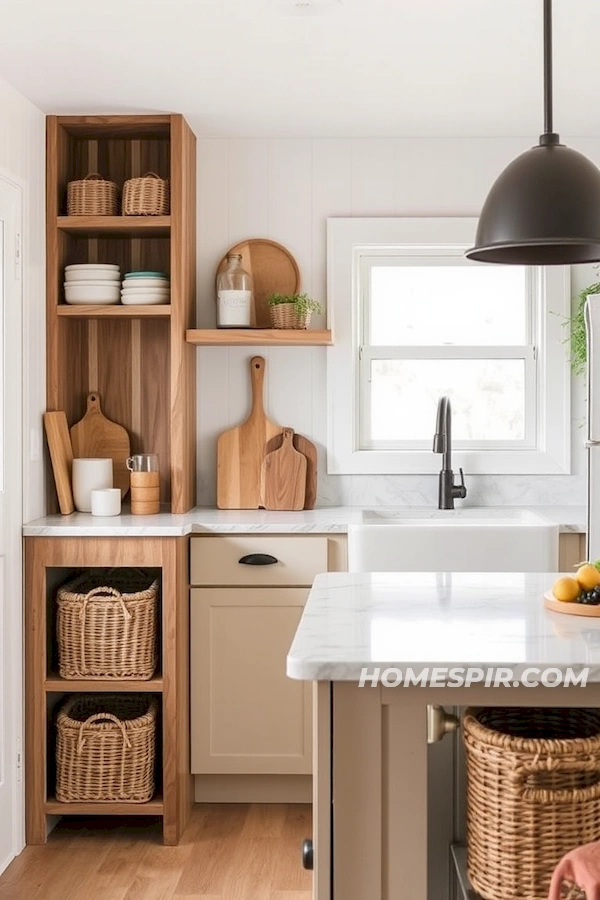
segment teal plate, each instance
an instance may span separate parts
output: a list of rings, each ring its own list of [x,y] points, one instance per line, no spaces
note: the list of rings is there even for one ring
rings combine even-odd
[[[150,278],[148,277],[167,279],[167,275],[161,272],[143,271],[134,271],[136,272],[125,273],[125,279],[134,278],[142,278],[140,277]]]

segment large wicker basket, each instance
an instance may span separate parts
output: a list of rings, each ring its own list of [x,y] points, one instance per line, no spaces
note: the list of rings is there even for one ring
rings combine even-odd
[[[308,310],[302,314],[298,314],[295,303],[283,303],[270,306],[271,323],[275,329],[285,329],[304,330],[309,327],[312,315],[312,311]]]
[[[106,574],[107,586],[98,586],[98,581],[85,574],[62,586],[57,593],[57,636],[60,676],[66,679],[85,678],[151,679],[156,667],[157,654],[158,583],[143,572],[131,569],[114,569]]]
[[[126,181],[123,188],[122,205],[122,212],[124,216],[169,215],[170,193],[168,180],[163,179],[155,173],[150,172],[142,177],[133,178]]]
[[[110,216],[117,215],[118,209],[118,193],[117,186],[114,182],[103,179],[99,173],[91,173],[83,179],[69,182],[67,188],[67,215],[72,216]]]
[[[487,708],[465,711],[463,728],[467,765],[467,812],[468,872],[474,889],[486,900],[546,900],[552,873],[561,858],[572,849],[600,838],[600,710],[545,708],[528,709],[508,708]],[[578,893],[565,894],[574,900]]]
[[[56,773],[56,798],[65,803],[85,801],[105,802],[118,801],[141,803],[150,800],[154,792],[158,701],[152,696],[127,694],[73,695],[61,706],[57,721]]]

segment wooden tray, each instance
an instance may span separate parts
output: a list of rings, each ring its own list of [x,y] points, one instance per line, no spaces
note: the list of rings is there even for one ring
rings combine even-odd
[[[575,602],[565,602],[556,600],[551,591],[544,592],[544,605],[546,609],[559,613],[576,616],[595,617],[600,617],[600,606],[591,606],[585,605]]]
[[[226,266],[228,253],[238,253],[242,254],[242,267],[253,277],[254,306],[251,316],[251,326],[261,328],[271,328],[270,312],[267,299],[272,293],[290,294],[299,293],[301,281],[299,268],[292,254],[283,246],[271,240],[258,238],[244,241],[234,245],[222,259],[217,269],[217,276]]]

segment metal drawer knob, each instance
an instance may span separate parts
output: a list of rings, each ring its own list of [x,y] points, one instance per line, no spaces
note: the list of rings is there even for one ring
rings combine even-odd
[[[302,864],[304,869],[309,870],[313,870],[314,864],[314,856],[313,841],[310,839],[304,839],[302,846]]]

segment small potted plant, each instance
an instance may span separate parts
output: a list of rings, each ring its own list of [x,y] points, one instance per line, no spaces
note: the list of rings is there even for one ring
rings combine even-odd
[[[306,293],[286,295],[275,293],[268,298],[272,325],[276,329],[307,329],[313,312],[318,313],[322,312],[322,307],[320,303],[310,298]]]

